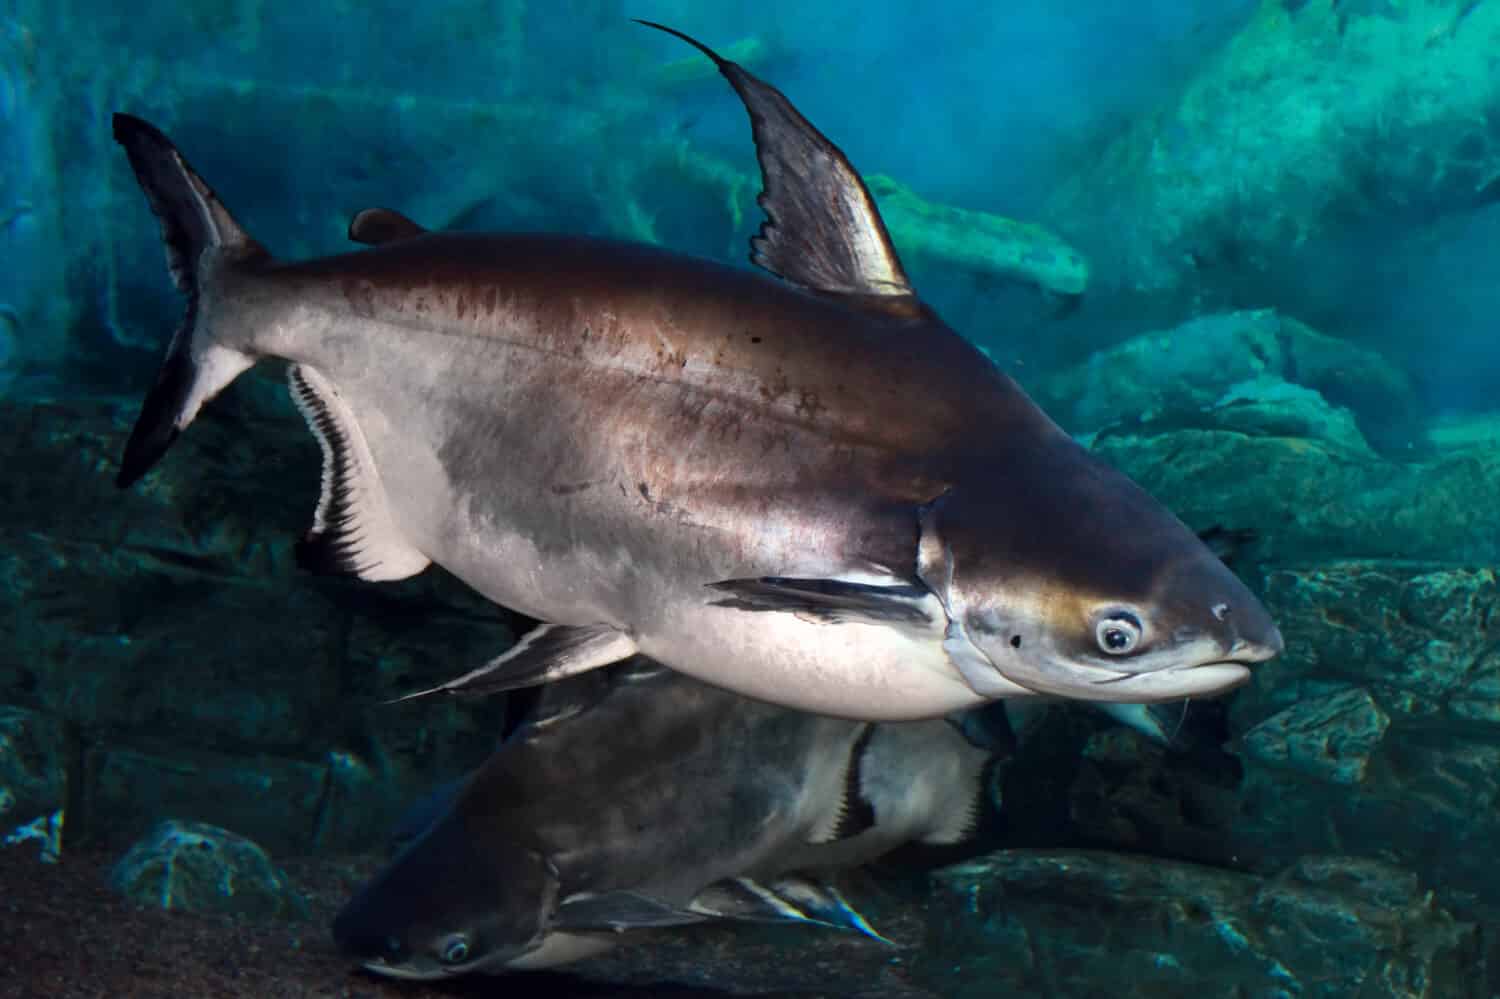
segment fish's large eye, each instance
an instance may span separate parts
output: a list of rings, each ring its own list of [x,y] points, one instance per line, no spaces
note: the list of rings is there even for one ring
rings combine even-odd
[[[457,964],[463,962],[469,956],[470,946],[467,937],[462,934],[452,934],[442,944],[440,953],[442,961],[447,964]]]
[[[1129,611],[1117,610],[1099,619],[1095,626],[1095,635],[1097,644],[1102,651],[1111,655],[1124,655],[1133,651],[1141,641],[1142,629],[1139,619]]]

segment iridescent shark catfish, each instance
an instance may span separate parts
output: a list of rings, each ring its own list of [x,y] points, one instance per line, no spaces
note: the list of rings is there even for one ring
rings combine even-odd
[[[208,400],[261,358],[286,359],[292,392],[323,449],[322,494],[298,555],[303,566],[376,580],[403,579],[436,562],[492,601],[545,622],[502,656],[434,690],[479,693],[547,682],[641,653],[752,698],[864,721],[930,718],[998,698],[1033,694],[1134,703],[1218,694],[1247,680],[1249,665],[1278,654],[1283,640],[1261,603],[1192,532],[1130,480],[1088,453],[913,292],[868,190],[845,156],[772,87],[678,32],[716,63],[748,108],[763,180],[764,222],[752,242],[752,261],[775,278],[649,247],[568,235],[431,233],[391,211],[357,215],[350,235],[371,249],[297,263],[278,262],[240,226],[164,134],[142,120],[116,113],[113,128],[161,225],[171,274],[189,306],[127,444],[118,482],[126,487],[148,472]]]
[[[754,921],[831,925],[882,939],[825,878],[827,872],[866,863],[906,843],[960,843],[976,825],[990,753],[969,743],[956,726],[943,720],[880,724],[826,718],[742,698],[641,657],[546,686],[521,724],[466,782],[428,828],[342,908],[333,925],[338,946],[370,970],[393,977],[428,978],[556,967],[655,931],[691,924]],[[631,733],[628,753],[614,744],[620,732]]]

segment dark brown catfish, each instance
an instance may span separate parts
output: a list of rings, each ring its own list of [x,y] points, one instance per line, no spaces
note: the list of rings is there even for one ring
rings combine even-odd
[[[1170,512],[1063,433],[1013,382],[915,296],[867,189],[842,153],[798,113],[781,93],[702,46],[748,107],[764,182],[764,221],[751,258],[774,278],[642,246],[572,236],[430,233],[393,212],[363,212],[350,232],[370,250],[300,263],[278,262],[246,233],[161,131],[122,113],[113,128],[162,227],[171,273],[190,304],[125,450],[122,486],[144,475],[209,399],[260,358],[289,360],[292,392],[324,450],[323,492],[299,553],[304,566],[377,580],[406,578],[435,561],[495,602],[546,622],[509,652],[437,690],[475,693],[553,680],[640,653],[746,695],[821,713],[868,720],[929,718],[995,698],[1032,694],[1135,703],[1223,692],[1281,649],[1280,634],[1256,597]]]
[[[546,686],[522,724],[462,786],[421,835],[343,907],[332,927],[339,947],[373,971],[394,977],[430,978],[557,966],[655,930],[697,923],[746,920],[824,924],[877,935],[822,877],[829,871],[863,864],[905,843],[958,843],[973,826],[988,756],[945,720],[875,724],[820,717],[743,698],[640,658]]]

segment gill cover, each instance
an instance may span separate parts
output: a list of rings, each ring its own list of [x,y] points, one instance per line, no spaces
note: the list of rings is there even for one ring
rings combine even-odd
[[[964,680],[976,693],[989,698],[1012,696],[1017,692],[1015,684],[1007,680],[970,639],[964,624],[966,606],[954,588],[954,569],[952,548],[941,536],[938,522],[940,513],[952,494],[946,492],[919,509],[919,535],[917,565],[917,577],[939,600],[947,618],[943,641],[944,651]]]

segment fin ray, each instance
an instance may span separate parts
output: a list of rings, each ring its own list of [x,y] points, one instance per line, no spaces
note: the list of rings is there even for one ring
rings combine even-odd
[[[751,241],[751,262],[788,282],[815,292],[844,296],[857,307],[913,318],[925,312],[913,291],[870,192],[843,152],[820,132],[778,90],[684,33],[655,22],[638,20],[643,25],[671,34],[705,53],[734,88],[749,114],[764,186],[757,200],[767,217]]]
[[[599,668],[635,655],[637,650],[634,639],[626,633],[610,625],[567,626],[551,624],[542,624],[526,634],[512,649],[476,669],[453,680],[397,699],[403,701],[440,693],[474,696],[548,683]]]
[[[708,886],[689,903],[687,910],[717,920],[766,923],[800,923],[853,931],[894,946],[893,942],[876,931],[842,896],[833,886],[804,876],[791,875],[779,878],[768,885],[748,877],[726,879]]]
[[[371,582],[405,579],[425,569],[431,560],[406,541],[393,520],[373,457],[352,412],[332,384],[319,371],[307,365],[292,365],[287,372],[292,398],[318,442],[322,455],[321,489],[311,528],[297,546],[297,561],[303,568],[320,573],[346,573]]]
[[[969,743],[957,729],[949,729],[948,733],[955,741],[950,770],[943,776],[943,785],[948,789],[941,799],[956,807],[930,809],[931,827],[918,839],[921,843],[931,845],[951,845],[964,842],[972,837],[980,822],[986,796],[986,777],[993,763],[994,755]]]
[[[863,792],[862,768],[870,742],[877,730],[873,724],[865,724],[851,745],[844,766],[840,797],[834,808],[809,833],[805,840],[811,844],[827,844],[850,838],[873,827],[877,819],[872,805]]]
[[[847,901],[834,884],[800,875],[792,875],[776,879],[770,887],[778,897],[795,906],[813,921],[834,928],[851,930],[891,946],[896,946],[895,942],[881,934]]]
[[[932,623],[933,617],[923,605],[933,596],[925,587],[907,583],[885,585],[830,579],[799,579],[784,577],[760,577],[724,581],[708,584],[710,588],[730,595],[712,602],[714,606],[751,611],[773,611],[790,612],[806,619],[833,624],[857,621],[874,623],[927,625]]]
[[[207,183],[196,173],[164,133],[146,121],[128,114],[114,113],[112,121],[113,136],[123,149],[160,229],[171,279],[186,300],[183,318],[170,338],[158,376],[145,398],[126,445],[116,484],[122,489],[135,483],[159,461],[202,407],[255,361],[250,355],[213,341],[201,304],[203,283],[212,281],[216,272],[226,267],[269,260],[269,254],[234,219]]]
[[[706,922],[715,917],[672,905],[649,895],[629,890],[620,890],[596,894],[586,893],[571,897],[562,903],[552,917],[551,928],[567,932],[614,931],[682,926]]]

